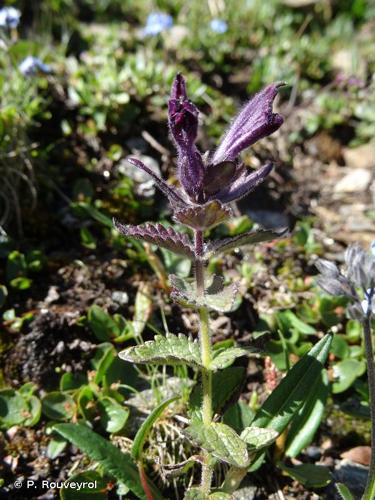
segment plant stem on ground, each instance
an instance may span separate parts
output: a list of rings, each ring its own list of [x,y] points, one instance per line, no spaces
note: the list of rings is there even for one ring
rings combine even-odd
[[[209,368],[211,361],[211,342],[209,330],[209,317],[207,307],[199,307],[200,331],[201,357],[203,366],[201,375],[202,377],[202,416],[204,425],[209,426],[212,421],[212,381],[211,372]],[[198,297],[203,297],[205,286],[204,279],[204,264],[202,259],[204,242],[203,241],[203,232],[197,230],[195,233],[195,253],[196,257],[195,264],[195,273],[197,293]],[[204,455],[204,463],[202,467],[201,488],[203,493],[207,496],[210,492],[213,472],[210,462],[210,457],[207,451]]]
[[[369,311],[366,316],[364,323],[363,321],[365,346],[367,362],[367,367],[369,391],[369,402],[371,421],[371,459],[365,491],[361,500],[373,500],[375,497],[375,370],[374,357],[373,342],[371,328],[371,307],[369,307]]]

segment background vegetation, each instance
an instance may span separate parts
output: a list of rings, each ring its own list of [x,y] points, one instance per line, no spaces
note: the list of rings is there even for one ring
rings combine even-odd
[[[186,276],[190,270],[190,261],[119,236],[112,228],[112,216],[133,224],[149,220],[171,223],[169,208],[150,180],[136,172],[125,159],[130,154],[140,155],[148,165],[173,181],[175,159],[166,124],[167,99],[174,74],[180,70],[186,76],[190,96],[201,110],[202,130],[199,142],[203,150],[212,150],[241,103],[267,83],[284,79],[288,84],[276,105],[286,121],[281,130],[252,149],[245,160],[254,166],[271,157],[278,167],[261,190],[238,204],[235,221],[215,229],[217,235],[235,235],[258,223],[269,228],[287,224],[294,230],[289,238],[217,259],[210,265],[240,283],[241,298],[234,313],[214,318],[214,337],[225,345],[253,345],[265,351],[266,359],[240,360],[231,369],[248,373],[245,387],[239,387],[241,402],[229,408],[224,417],[241,428],[289,368],[330,328],[335,335],[325,378],[325,403],[313,410],[307,440],[297,441],[298,428],[291,428],[258,471],[250,476],[244,498],[271,498],[277,494],[300,498],[333,498],[332,477],[360,489],[365,479],[369,443],[368,400],[361,326],[345,315],[345,299],[329,298],[316,288],[314,261],[321,256],[342,262],[345,246],[356,240],[368,247],[374,235],[375,97],[374,2],[362,0],[276,0],[198,1],[44,0],[33,2],[4,2],[22,12],[18,27],[0,26],[0,283],[2,330],[0,340],[0,429],[2,491],[14,498],[25,498],[10,487],[16,477],[57,480],[81,474],[101,480],[97,499],[126,492],[126,485],[75,448],[51,428],[58,422],[84,422],[126,452],[146,414],[167,397],[182,393],[183,397],[166,411],[150,433],[144,452],[147,472],[167,498],[182,498],[182,491],[194,477],[194,470],[178,479],[168,473],[168,467],[191,455],[182,434],[192,383],[187,370],[139,370],[117,359],[117,351],[166,332],[198,332],[195,314],[170,303],[166,275],[171,272]],[[311,471],[292,467],[318,463],[328,470],[315,478]],[[147,18],[152,11],[171,15],[164,27]],[[28,56],[38,57],[40,63],[26,71],[22,64]],[[274,475],[277,462],[284,472]],[[47,492],[38,487],[36,497]]]

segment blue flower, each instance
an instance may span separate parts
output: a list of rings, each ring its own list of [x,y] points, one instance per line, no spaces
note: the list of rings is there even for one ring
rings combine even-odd
[[[143,30],[144,35],[154,36],[172,27],[173,25],[173,19],[171,15],[164,13],[158,12],[150,13],[147,19],[146,24]]]
[[[13,29],[17,27],[19,23],[21,15],[21,12],[17,9],[13,7],[3,7],[0,11],[0,27],[4,27]]]
[[[19,64],[18,68],[21,73],[26,76],[34,76],[40,73],[47,74],[51,73],[51,68],[47,65],[42,62],[39,58],[32,56],[28,56]]]
[[[216,18],[211,20],[210,25],[211,30],[219,34],[223,34],[228,31],[228,27],[227,22],[221,19]]]

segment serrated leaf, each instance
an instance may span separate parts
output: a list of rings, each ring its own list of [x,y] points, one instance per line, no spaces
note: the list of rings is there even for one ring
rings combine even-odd
[[[248,356],[256,352],[256,350],[251,348],[233,347],[221,351],[216,354],[214,350],[213,359],[210,365],[210,370],[214,371],[225,368],[229,366],[233,363],[236,358],[243,356]]]
[[[207,427],[199,420],[194,420],[186,431],[191,438],[204,449],[209,452],[218,459],[231,465],[238,467],[246,467],[249,463],[249,458],[246,444],[233,429],[226,425],[221,423],[213,423]]]
[[[336,483],[336,487],[338,492],[343,500],[354,500],[354,498],[349,489],[345,484],[341,483]]]
[[[163,412],[172,402],[176,401],[180,397],[173,397],[161,403],[153,410],[143,423],[137,433],[134,439],[133,445],[131,451],[132,456],[137,463],[142,457],[144,444],[151,430],[153,425]]]
[[[326,370],[322,370],[321,374],[317,377],[312,389],[310,398],[293,420],[292,424],[288,432],[286,447],[286,455],[293,458],[297,456],[302,450],[312,442],[316,431],[323,417],[329,392],[329,384]]]
[[[244,429],[240,436],[241,438],[252,450],[257,451],[269,446],[275,441],[278,436],[278,432],[272,429],[266,429],[252,426]]]
[[[119,357],[124,360],[132,363],[162,365],[187,365],[195,367],[201,367],[201,361],[200,350],[198,342],[191,339],[181,334],[177,336],[169,333],[166,336],[156,335],[153,341],[147,341],[143,344],[125,349],[119,353]]]
[[[183,255],[191,259],[194,259],[194,251],[193,246],[187,234],[177,232],[171,227],[165,227],[158,223],[149,223],[137,226],[129,225],[124,225],[115,220],[114,219],[114,224],[117,230],[126,236],[132,237],[138,239],[154,244],[167,249],[175,253]]]
[[[211,277],[211,282],[206,289],[204,296],[200,297],[197,292],[196,286],[194,281],[181,278],[174,275],[169,276],[173,290],[171,296],[176,301],[183,304],[198,308],[201,307],[206,307],[212,310],[220,312],[228,312],[232,310],[238,290],[238,284],[233,284],[225,287],[223,278],[219,276],[215,276]]]
[[[223,222],[231,216],[232,212],[230,208],[221,204],[218,200],[214,200],[202,205],[191,206],[181,210],[175,211],[174,215],[174,219],[178,222],[197,230],[207,230]]]
[[[223,288],[215,293],[208,293],[208,289],[204,297],[204,305],[208,307],[209,309],[220,312],[230,312],[233,308],[236,298],[238,291],[238,284],[234,283]]]
[[[289,230],[286,226],[282,228],[265,230],[266,229],[253,230],[231,237],[217,241],[208,243],[206,249],[205,258],[208,259],[215,254],[229,251],[241,246],[263,242],[286,236]]]
[[[328,355],[332,340],[332,335],[329,334],[324,337],[304,356],[293,367],[272,393],[267,399],[259,410],[252,425],[264,428],[272,428],[281,434],[300,409],[311,397],[313,385],[311,381],[316,379],[321,372]]]
[[[146,496],[140,480],[138,470],[130,455],[122,452],[110,442],[84,425],[67,423],[65,424],[56,424],[53,429],[80,449],[90,457],[90,459],[99,463],[105,472],[116,478],[119,482],[124,483],[139,499],[146,500]],[[155,500],[161,500],[164,498],[150,480],[148,480],[149,485]]]

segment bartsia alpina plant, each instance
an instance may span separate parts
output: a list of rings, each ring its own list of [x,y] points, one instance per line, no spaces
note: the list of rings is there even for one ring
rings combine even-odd
[[[122,359],[132,363],[155,365],[184,365],[200,372],[200,381],[192,391],[189,410],[190,422],[185,431],[187,438],[201,449],[201,453],[190,458],[189,463],[200,463],[202,470],[200,486],[191,488],[185,495],[186,499],[209,499],[217,460],[230,466],[224,483],[217,485],[222,499],[229,499],[247,473],[249,467],[289,424],[308,397],[312,379],[320,374],[327,356],[331,338],[327,336],[317,343],[305,358],[296,364],[259,410],[252,424],[239,434],[231,427],[219,421],[224,405],[239,396],[235,386],[228,390],[225,374],[217,387],[219,373],[230,367],[236,358],[255,354],[251,347],[232,347],[213,349],[209,325],[209,311],[228,312],[232,310],[237,292],[236,284],[225,285],[224,276],[205,276],[205,265],[212,255],[246,245],[274,239],[286,234],[287,229],[255,229],[236,236],[216,241],[204,241],[205,231],[227,220],[232,215],[229,204],[251,193],[271,172],[273,164],[269,163],[257,170],[252,170],[245,166],[240,157],[241,152],[259,140],[276,131],[283,123],[282,117],[273,111],[273,103],[281,84],[271,84],[251,99],[234,120],[215,151],[202,154],[196,143],[198,128],[198,109],[188,98],[184,78],[179,73],[174,80],[168,106],[170,132],[177,151],[177,175],[181,186],[172,187],[136,158],[130,158],[129,162],[147,172],[170,201],[174,220],[192,230],[194,241],[185,233],[180,233],[172,227],[151,223],[139,226],[125,225],[115,221],[116,228],[123,234],[149,242],[191,259],[195,270],[195,279],[185,279],[171,275],[172,299],[181,304],[196,309],[200,320],[199,341],[183,335],[167,334],[126,349],[119,354]],[[142,460],[137,452],[136,457],[141,477],[145,478]],[[285,399],[295,401],[286,412]],[[187,463],[181,463],[181,471],[185,470]]]

